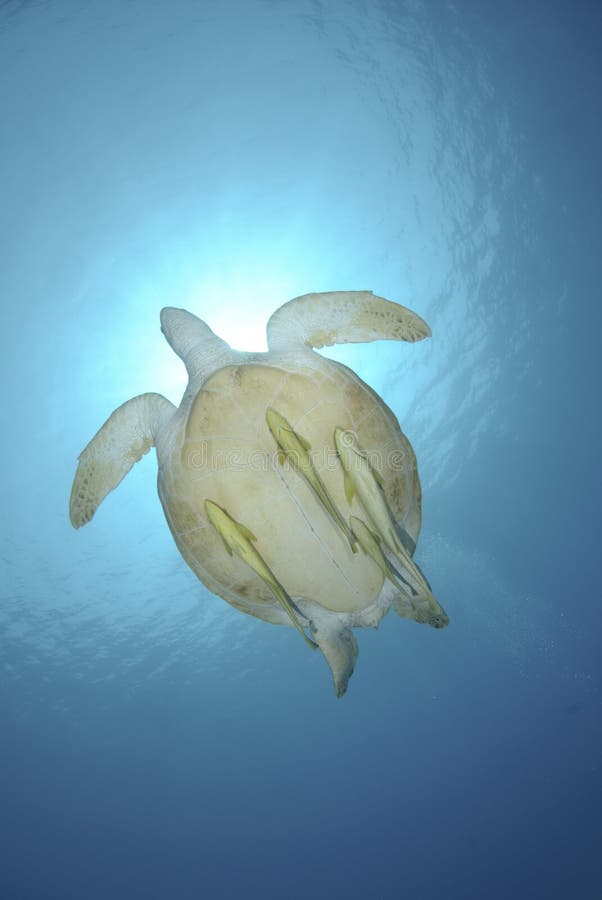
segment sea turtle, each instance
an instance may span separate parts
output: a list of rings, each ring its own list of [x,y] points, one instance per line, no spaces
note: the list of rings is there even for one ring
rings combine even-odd
[[[100,503],[151,446],[157,447],[158,491],[170,529],[184,559],[207,588],[242,611],[276,624],[294,625],[312,647],[319,647],[331,668],[337,697],[344,694],[359,651],[351,628],[377,625],[391,605],[403,616],[441,628],[449,621],[412,558],[421,525],[421,491],[414,453],[393,412],[352,370],[313,351],[329,344],[390,339],[414,342],[431,335],[427,324],[412,311],[367,291],[306,294],[287,302],[272,314],[267,326],[268,352],[235,352],[202,321],[185,310],[166,307],[161,312],[161,327],[166,339],[185,364],[190,381],[178,409],[156,392],[137,396],[116,409],[80,455],[70,499],[70,519],[76,529],[90,521]]]

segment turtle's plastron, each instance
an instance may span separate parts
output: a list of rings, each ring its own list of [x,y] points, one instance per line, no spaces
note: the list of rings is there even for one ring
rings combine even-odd
[[[392,605],[403,617],[441,628],[448,620],[412,556],[421,527],[421,493],[414,452],[389,407],[352,370],[313,352],[326,344],[392,339],[413,342],[431,335],[427,324],[412,311],[367,291],[307,294],[282,305],[268,321],[268,353],[235,352],[203,322],[183,309],[166,308],[161,311],[161,328],[168,342],[185,363],[190,380],[178,410],[158,393],[135,397],[113,413],[81,454],[71,494],[70,515],[75,528],[89,522],[100,503],[151,445],[156,447],[159,466],[158,489],[166,519],[184,559],[207,588],[241,610],[272,623],[295,626],[310,647],[319,647],[331,669],[337,696],[344,694],[359,651],[352,628],[375,626]]]

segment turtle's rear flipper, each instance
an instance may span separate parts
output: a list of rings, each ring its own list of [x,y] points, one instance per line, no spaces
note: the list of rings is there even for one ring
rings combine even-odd
[[[340,697],[346,692],[349,679],[352,675],[359,650],[356,640],[350,627],[344,626],[337,622],[331,623],[324,622],[316,623],[312,621],[311,628],[312,637],[317,643],[327,661],[332,673],[336,696]]]

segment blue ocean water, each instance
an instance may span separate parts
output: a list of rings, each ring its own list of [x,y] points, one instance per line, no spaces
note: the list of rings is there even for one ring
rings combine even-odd
[[[526,3],[327,0],[129,0],[4,0],[0,5],[0,239],[3,352],[0,656],[0,897],[12,900],[47,898],[397,898],[597,900],[602,894],[600,587],[600,179],[602,11],[593,1]],[[188,307],[239,349],[263,349],[265,321],[283,301],[308,291],[369,289],[413,308],[431,324],[433,339],[412,346],[383,342],[324,350],[354,368],[391,406],[416,450],[423,487],[423,529],[415,555],[452,621],[440,632],[388,615],[377,630],[357,631],[360,654],[346,697],[336,700],[325,659],[308,651],[296,633],[243,615],[208,593],[185,566],[169,534],[156,493],[154,452],[141,460],[83,531],[72,530],[66,509],[78,453],[116,405],[152,389],[178,402],[185,385],[184,369],[159,332],[160,307]]]

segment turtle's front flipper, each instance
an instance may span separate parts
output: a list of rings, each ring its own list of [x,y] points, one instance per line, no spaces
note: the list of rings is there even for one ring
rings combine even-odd
[[[105,496],[116,487],[131,468],[155,443],[157,431],[161,424],[175,412],[175,407],[161,395],[154,393],[147,393],[131,399],[115,410],[81,453],[70,496],[70,517],[72,525],[77,528],[89,522]]]
[[[344,626],[337,622],[331,623],[327,621],[311,622],[311,633],[327,661],[332,673],[336,696],[340,697],[346,692],[349,679],[353,673],[356,660],[359,652],[357,642],[350,627]]]
[[[370,291],[341,291],[307,294],[289,301],[273,313],[267,325],[268,344],[270,351],[283,351],[296,348],[303,344],[314,348],[352,342],[368,342],[385,339],[415,342],[431,335],[429,326],[414,312],[398,304],[375,295]]]

